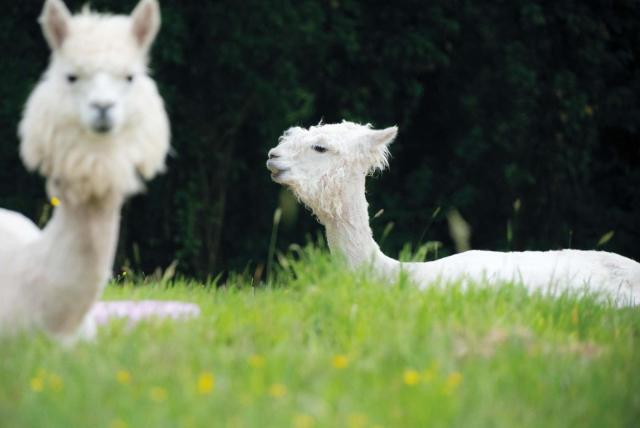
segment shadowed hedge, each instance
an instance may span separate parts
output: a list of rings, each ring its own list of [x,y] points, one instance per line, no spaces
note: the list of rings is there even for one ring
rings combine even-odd
[[[454,206],[472,226],[473,248],[509,249],[590,248],[598,247],[640,259],[640,10],[634,1],[598,2],[589,5],[569,0],[551,3],[520,0],[486,3],[459,1],[357,1],[265,0],[189,2],[166,0],[161,2],[164,24],[153,52],[152,69],[167,103],[172,122],[174,154],[167,174],[151,184],[147,195],[133,199],[125,210],[118,262],[148,272],[177,260],[179,272],[201,278],[230,269],[254,268],[266,262],[273,211],[280,204],[285,211],[278,238],[279,248],[304,240],[305,233],[319,229],[311,217],[298,208],[270,180],[264,165],[267,151],[286,127],[347,119],[381,126],[400,125],[400,136],[392,148],[391,170],[370,183],[371,211],[386,210],[372,224],[377,237],[390,222],[396,226],[383,243],[383,249],[395,256],[405,242],[443,241],[445,253],[453,251],[444,215]],[[0,206],[21,211],[38,221],[46,203],[42,180],[26,173],[18,158],[16,130],[24,100],[46,65],[48,52],[36,21],[42,5],[40,1],[9,3],[0,19],[0,43],[4,51],[0,96]],[[135,0],[103,0],[91,2],[95,9],[124,13],[134,9]],[[78,11],[83,2],[68,0],[69,7]]]

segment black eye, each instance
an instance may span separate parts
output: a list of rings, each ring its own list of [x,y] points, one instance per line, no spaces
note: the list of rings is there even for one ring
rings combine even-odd
[[[132,74],[130,74],[126,76],[126,78],[127,82],[131,83],[134,79],[134,75]]]
[[[66,77],[68,82],[71,83],[73,83],[77,81],[78,80],[78,76],[75,74],[68,74]]]
[[[312,145],[312,149],[319,153],[325,153],[327,150],[327,148],[318,145],[314,145],[313,147]]]

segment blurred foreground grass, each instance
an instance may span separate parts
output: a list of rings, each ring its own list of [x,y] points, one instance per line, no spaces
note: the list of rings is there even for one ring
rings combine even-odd
[[[437,426],[478,427],[634,427],[640,423],[640,309],[607,307],[586,296],[565,296],[555,299],[525,293],[520,287],[507,284],[493,288],[477,287],[463,292],[455,286],[421,291],[403,280],[386,287],[364,272],[353,274],[320,250],[308,246],[299,256],[283,259],[271,287],[252,288],[242,275],[230,279],[227,287],[217,288],[184,281],[160,284],[125,283],[109,285],[104,299],[177,299],[199,303],[203,312],[200,318],[186,321],[145,322],[130,330],[124,322],[114,322],[100,331],[98,341],[64,349],[41,337],[5,339],[0,343],[0,427],[414,427]]]

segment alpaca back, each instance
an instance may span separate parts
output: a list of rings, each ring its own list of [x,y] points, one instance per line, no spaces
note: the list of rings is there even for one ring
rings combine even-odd
[[[640,303],[640,263],[617,254],[601,251],[562,250],[556,251],[498,252],[473,250],[440,259],[432,262],[407,264],[406,268],[420,285],[425,286],[434,281],[453,282],[461,280],[481,283],[486,282],[511,282],[522,283],[527,289],[556,292],[569,289],[587,289],[605,293],[624,303]]]
[[[5,251],[10,251],[23,246],[36,239],[40,236],[41,232],[32,221],[21,214],[15,212],[0,208],[0,252]]]

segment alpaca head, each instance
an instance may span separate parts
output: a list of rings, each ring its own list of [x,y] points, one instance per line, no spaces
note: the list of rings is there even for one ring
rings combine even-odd
[[[299,127],[290,128],[280,137],[278,146],[270,150],[267,165],[275,182],[288,186],[300,200],[312,210],[319,219],[334,219],[342,217],[345,200],[353,195],[352,191],[361,191],[365,189],[353,188],[363,182],[366,175],[385,168],[388,163],[388,146],[397,135],[397,127],[393,126],[382,130],[372,129],[370,125],[364,125],[343,121],[342,123],[313,126],[307,129]]]
[[[125,194],[135,192],[140,186],[138,176],[149,179],[162,169],[169,142],[169,126],[162,100],[153,81],[147,74],[147,59],[149,50],[160,26],[160,14],[157,0],[141,0],[130,16],[96,14],[86,9],[78,15],[72,15],[61,0],[46,0],[40,20],[44,35],[52,52],[49,67],[29,98],[19,130],[22,158],[28,168],[39,172],[57,183],[82,188],[76,198],[95,197],[109,190]],[[84,186],[73,186],[82,181]]]

